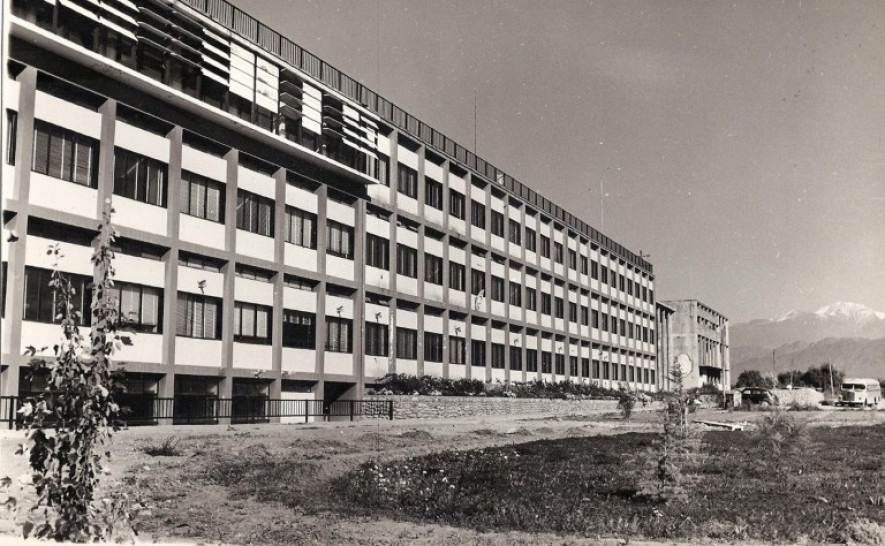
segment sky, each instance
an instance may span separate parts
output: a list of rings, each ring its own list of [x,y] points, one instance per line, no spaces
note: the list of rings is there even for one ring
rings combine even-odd
[[[657,300],[697,298],[736,322],[778,316],[794,308],[810,311],[836,301],[857,302],[885,312],[885,5],[880,1],[743,1],[739,2],[508,0],[233,0],[234,4],[469,149],[507,173],[578,216],[633,251],[648,253],[654,268]]]

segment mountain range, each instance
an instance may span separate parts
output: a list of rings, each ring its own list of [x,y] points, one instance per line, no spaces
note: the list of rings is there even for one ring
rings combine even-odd
[[[860,304],[843,302],[823,306],[815,312],[793,310],[772,319],[759,319],[729,326],[732,381],[743,371],[756,369],[761,372],[799,370],[829,362],[850,376],[885,378],[885,314]]]

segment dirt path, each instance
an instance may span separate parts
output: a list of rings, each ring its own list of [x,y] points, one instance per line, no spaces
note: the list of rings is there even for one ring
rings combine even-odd
[[[157,501],[152,509],[154,526],[143,540],[194,540],[216,545],[221,537],[233,544],[286,544],[423,545],[474,544],[479,545],[546,544],[556,545],[617,544],[620,537],[601,539],[515,532],[503,533],[482,533],[468,529],[393,520],[344,517],[339,514],[303,510],[298,513],[280,503],[252,501],[247,494],[233,499],[224,488],[186,483],[203,458],[219,453],[255,450],[286,457],[309,471],[314,482],[328,480],[371,459],[396,459],[448,449],[468,449],[538,440],[657,430],[660,417],[656,413],[639,410],[627,422],[613,412],[587,412],[582,414],[525,416],[515,415],[449,420],[368,421],[290,425],[254,425],[133,428],[119,433],[114,437],[111,481],[128,480]],[[795,413],[813,426],[839,426],[885,423],[885,412],[820,411]],[[0,474],[16,479],[27,471],[25,458],[13,455],[16,443],[20,443],[24,433],[5,431],[0,436]],[[765,414],[701,410],[696,418],[722,422],[754,422]],[[155,446],[174,436],[183,455],[176,457],[152,457],[144,453],[145,446]],[[15,528],[8,512],[0,514],[0,545],[12,538]],[[174,527],[162,525],[166,513],[169,521]]]

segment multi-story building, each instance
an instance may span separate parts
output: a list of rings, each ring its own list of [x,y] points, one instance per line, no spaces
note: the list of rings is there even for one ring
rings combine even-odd
[[[697,300],[664,301],[660,312],[671,315],[667,318],[667,329],[668,345],[662,348],[661,358],[663,366],[672,366],[677,358],[685,354],[691,361],[690,370],[684,379],[686,387],[691,388],[710,384],[727,391],[731,386],[729,348],[728,318]],[[660,386],[665,389],[669,389],[669,382]]]
[[[84,310],[83,329],[88,332],[90,260],[98,220],[110,199],[118,232],[115,263],[120,315],[133,340],[114,357],[126,368],[130,391],[165,398],[191,396],[352,399],[387,372],[497,381],[566,380],[650,390],[657,384],[653,269],[650,263],[370,90],[223,0],[10,0],[4,83],[3,294],[2,395],[12,395],[35,388],[21,371],[29,364],[24,347],[51,345],[58,336],[48,279],[53,266],[45,248],[60,243],[64,256],[59,265],[78,288],[77,308]]]

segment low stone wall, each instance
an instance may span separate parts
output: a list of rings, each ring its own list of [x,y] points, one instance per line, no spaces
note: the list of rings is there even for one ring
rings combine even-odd
[[[419,396],[396,395],[392,396],[366,396],[370,400],[392,400],[394,404],[394,419],[406,419],[421,418],[425,419],[475,417],[489,415],[530,415],[549,414],[570,415],[596,411],[617,411],[618,400],[572,400],[483,397]],[[645,408],[660,408],[659,403],[651,402]],[[642,403],[637,403],[635,409],[643,409]]]
[[[773,389],[772,391],[778,399],[779,405],[788,405],[795,404],[803,406],[817,405],[824,401],[825,397],[823,393],[819,392],[812,388],[799,388],[790,390],[784,389]]]

